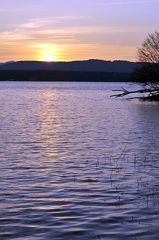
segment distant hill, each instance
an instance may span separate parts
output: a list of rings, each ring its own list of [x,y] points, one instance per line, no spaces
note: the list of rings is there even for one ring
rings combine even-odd
[[[82,61],[62,62],[51,62],[31,61],[25,61],[9,62],[1,64],[0,65],[0,70],[19,70],[32,71],[36,70],[55,71],[68,71],[89,72],[107,72],[128,73],[132,73],[134,67],[137,67],[137,63],[126,61],[114,61],[94,60],[85,60],[87,61]]]

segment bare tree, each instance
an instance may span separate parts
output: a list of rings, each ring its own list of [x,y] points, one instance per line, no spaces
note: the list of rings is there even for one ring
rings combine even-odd
[[[139,67],[134,69],[134,71],[131,77],[131,79],[132,81],[137,83],[137,84],[141,85],[146,88],[149,87],[154,88],[159,87],[159,32],[155,31],[155,33],[153,34],[148,34],[148,35],[144,40],[141,47],[139,49],[138,47],[137,60]]]
[[[138,60],[139,62],[150,63],[154,64],[159,63],[159,32],[155,31],[155,33],[153,34],[148,34],[148,37],[143,41],[142,46],[143,47],[138,48]]]
[[[141,47],[138,48],[137,57],[137,59],[138,67],[136,67],[130,77],[130,81],[136,84],[141,85],[143,89],[136,91],[142,93],[146,93],[150,94],[146,97],[143,98],[145,99],[154,100],[158,100],[159,102],[159,32],[157,31],[156,31],[152,34],[148,34],[148,35],[144,40]],[[130,92],[124,89],[121,89],[122,93],[121,94],[113,95],[118,97],[126,95],[135,92]]]

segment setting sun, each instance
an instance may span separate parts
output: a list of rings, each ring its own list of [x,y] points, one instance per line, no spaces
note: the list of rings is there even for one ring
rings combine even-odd
[[[58,60],[58,56],[57,55],[58,53],[57,48],[58,50],[57,46],[56,46],[49,44],[37,44],[33,47],[36,48],[38,53],[37,52],[37,56],[38,60],[48,62],[54,62]]]
[[[47,54],[42,57],[42,61],[50,62],[55,61],[56,61],[56,57],[54,56],[50,53],[51,54]]]

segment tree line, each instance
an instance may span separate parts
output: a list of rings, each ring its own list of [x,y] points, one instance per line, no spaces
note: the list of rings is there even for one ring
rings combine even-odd
[[[127,73],[105,72],[93,72],[63,71],[57,71],[37,70],[33,71],[27,70],[29,71],[23,70],[0,70],[0,81],[12,80],[17,81],[77,81],[104,82],[127,82],[131,74]]]

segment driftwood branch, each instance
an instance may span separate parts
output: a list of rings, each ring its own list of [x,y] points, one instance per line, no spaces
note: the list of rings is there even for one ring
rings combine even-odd
[[[150,95],[154,95],[159,94],[159,89],[142,89],[133,91],[129,91],[123,88],[120,90],[111,90],[113,91],[117,91],[121,92],[122,90],[122,93],[118,93],[118,94],[111,95],[111,97],[122,97],[130,94],[141,93],[148,93]]]

